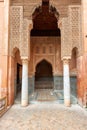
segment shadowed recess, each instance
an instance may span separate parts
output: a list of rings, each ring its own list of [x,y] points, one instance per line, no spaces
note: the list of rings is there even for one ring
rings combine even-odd
[[[42,6],[38,6],[35,10],[32,16],[33,18],[33,29],[31,31],[31,36],[60,36],[60,29],[58,27],[58,22],[59,14],[56,9],[56,8],[51,5],[49,5],[49,0],[43,0],[42,2]]]

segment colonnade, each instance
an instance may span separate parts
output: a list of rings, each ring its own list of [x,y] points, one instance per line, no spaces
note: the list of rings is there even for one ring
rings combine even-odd
[[[21,99],[21,105],[23,106],[27,106],[29,102],[28,87],[28,59],[22,59],[22,67],[23,65],[22,70],[22,84]],[[63,79],[64,93],[64,102],[65,106],[69,107],[70,105],[70,83],[69,68],[69,59],[64,59],[63,62],[63,77],[64,81]]]

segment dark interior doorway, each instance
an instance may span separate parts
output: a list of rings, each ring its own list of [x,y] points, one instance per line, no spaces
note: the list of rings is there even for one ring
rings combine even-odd
[[[45,60],[42,60],[41,62],[37,64],[36,68],[35,79],[35,88],[38,89],[52,89],[53,87],[53,78],[52,65]]]
[[[20,93],[18,92],[21,91],[21,87],[22,77],[22,64],[21,66],[18,62],[17,65],[17,82],[16,80],[17,86],[16,93]]]

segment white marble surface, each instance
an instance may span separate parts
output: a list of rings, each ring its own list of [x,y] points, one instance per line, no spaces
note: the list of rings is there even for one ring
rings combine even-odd
[[[64,83],[63,81],[64,85],[64,100],[66,106],[66,102],[70,102],[70,82],[69,69],[69,64],[67,63],[63,65],[64,69],[63,68],[64,78]]]
[[[27,106],[28,104],[28,61],[23,61],[23,66],[22,70],[23,68],[22,73],[22,93],[21,96],[22,94],[21,98],[22,96],[21,103],[22,106]]]

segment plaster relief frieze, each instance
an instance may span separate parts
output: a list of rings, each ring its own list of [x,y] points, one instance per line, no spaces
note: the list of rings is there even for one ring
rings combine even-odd
[[[81,4],[81,0],[61,0],[63,1],[59,0],[50,0],[50,2],[55,3],[59,5],[64,5],[77,4]]]
[[[23,5],[23,4],[25,5],[28,4],[26,5],[31,4],[33,3],[33,4],[37,3],[41,3],[43,1],[41,0],[11,0],[11,4],[14,5],[18,5],[19,4]],[[76,4],[81,4],[81,0],[61,0],[63,1],[59,0],[50,0],[51,3],[54,3],[59,5],[63,5]]]
[[[17,5],[15,6],[20,5],[22,5],[20,6],[25,5],[35,4],[42,1],[40,0],[11,0],[11,5]]]

